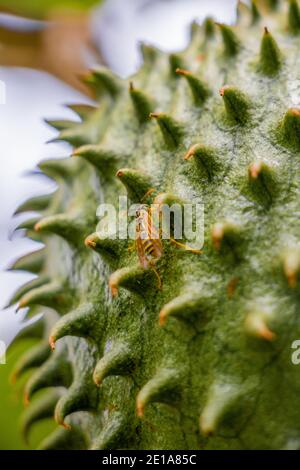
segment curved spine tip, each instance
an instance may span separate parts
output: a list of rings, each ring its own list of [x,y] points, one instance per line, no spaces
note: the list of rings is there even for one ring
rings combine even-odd
[[[288,282],[289,287],[293,289],[297,287],[300,270],[300,252],[298,247],[290,248],[285,251],[282,258],[283,267],[283,271],[286,278]]]
[[[230,379],[228,378],[224,378],[224,381],[213,382],[208,392],[208,396],[206,404],[205,404],[199,419],[199,425],[201,433],[206,437],[213,435],[222,424],[226,416],[236,407],[243,397],[244,394],[247,394],[247,388],[243,389],[240,384],[225,381]]]
[[[224,227],[222,223],[218,223],[214,225],[212,231],[212,239],[215,249],[219,251],[221,248],[221,244],[224,237]]]
[[[196,105],[200,105],[204,103],[204,102],[208,97],[210,93],[208,88],[206,84],[201,80],[189,71],[184,69],[178,68],[177,67],[176,72],[177,74],[186,78],[188,84],[190,88]]]
[[[278,192],[277,177],[273,168],[266,163],[260,160],[251,163],[248,168],[248,173],[249,183],[251,188],[253,192],[259,199],[261,203],[268,206],[272,203]]]
[[[156,270],[148,268],[144,268],[139,265],[134,265],[136,266],[122,268],[112,273],[109,279],[109,285],[112,297],[116,297],[118,294],[119,288],[122,287],[127,290],[132,292],[139,293],[143,295],[148,286],[152,288],[154,281],[157,287],[157,277],[158,275]]]
[[[38,422],[44,419],[53,417],[54,408],[57,402],[61,395],[60,389],[53,389],[48,394],[41,397],[36,400],[30,405],[25,412],[22,417],[22,432],[24,436],[26,442],[28,443],[28,439],[30,431],[33,425]]]
[[[142,171],[130,168],[122,168],[117,171],[116,175],[120,180],[126,189],[129,197],[132,201],[137,203],[142,202],[145,196],[153,187],[152,178]]]
[[[111,263],[116,260],[119,256],[121,250],[121,246],[122,242],[118,239],[113,237],[106,234],[101,234],[101,232],[96,232],[89,235],[84,241],[86,247],[92,249],[102,257],[106,262]]]
[[[199,144],[193,144],[189,149],[184,156],[184,160],[189,160],[194,157],[197,166],[201,168],[207,175],[208,179],[212,179],[214,175],[218,172],[221,167],[216,151],[212,148]]]
[[[112,297],[114,298],[118,296],[119,289],[118,288],[118,282],[116,278],[111,275],[109,281],[109,286],[111,293]]]
[[[52,335],[50,336],[49,337],[49,344],[52,351],[56,350],[55,349],[55,345],[56,341],[54,337]]]
[[[86,228],[83,217],[78,214],[76,215],[77,216],[63,213],[62,214],[58,214],[47,216],[43,218],[35,224],[34,228],[36,232],[47,232],[52,233],[59,236],[63,238],[70,243],[78,244],[83,237],[87,229]]]
[[[21,257],[17,260],[10,266],[9,265],[8,270],[17,270],[26,271],[30,272],[34,274],[38,274],[42,271],[45,261],[45,247],[38,250],[30,253]]]
[[[238,227],[235,225],[229,222],[217,222],[217,223],[213,225],[211,234],[212,236],[212,241],[214,246],[216,250],[220,250],[222,246],[222,244],[227,238],[229,242],[234,242],[235,240],[235,235],[238,235],[239,231]]]
[[[96,322],[98,318],[99,306],[91,303],[83,303],[78,307],[65,315],[56,322],[52,328],[50,335],[50,341],[52,346],[55,346],[56,341],[66,336],[70,336],[83,337],[87,339],[95,339],[101,331],[101,325]]]
[[[136,399],[136,413],[139,418],[143,417],[145,410],[145,408],[148,404],[157,402],[170,404],[174,403],[180,395],[180,391],[182,384],[182,376],[181,371],[171,368],[161,368],[156,373],[142,388],[139,392]]]
[[[272,331],[270,329],[267,324],[267,315],[265,312],[255,311],[248,314],[245,321],[245,328],[247,332],[251,335],[269,342],[272,342],[276,340],[276,334]]]
[[[164,305],[159,314],[159,322],[160,326],[164,326],[167,320],[170,316],[179,317],[177,318],[189,317],[200,312],[201,312],[202,308],[206,303],[202,297],[196,292],[189,292],[180,295],[172,299],[171,301]]]
[[[135,355],[132,350],[127,343],[121,342],[112,345],[109,351],[105,353],[101,359],[97,363],[93,373],[93,380],[95,384],[99,387],[102,383],[105,378],[112,375],[125,375],[129,373],[133,367],[135,360]]]
[[[57,302],[59,301],[63,307],[68,302],[68,298],[64,294],[64,285],[56,281],[53,281],[46,284],[44,284],[31,290],[22,297],[19,302],[19,309],[33,305],[42,305],[57,308]]]
[[[21,213],[31,211],[35,211],[39,212],[44,210],[47,209],[53,197],[53,193],[49,193],[51,194],[48,194],[37,196],[30,198],[26,201],[20,205],[18,207],[15,211],[13,215],[17,215]]]
[[[143,403],[140,402],[138,398],[137,400],[136,407],[136,413],[138,418],[142,418],[144,415],[144,407]]]
[[[30,403],[30,399],[29,394],[25,392],[23,396],[23,405],[26,407],[28,407]]]
[[[7,308],[15,304],[25,295],[29,292],[34,289],[42,286],[48,283],[49,283],[50,280],[48,276],[41,275],[36,278],[30,281],[23,285],[13,294],[5,308]]]
[[[231,27],[222,23],[215,22],[216,26],[218,26],[221,32],[222,37],[224,46],[224,52],[228,57],[232,57],[234,56],[239,52],[240,48],[240,42],[235,33]]]
[[[95,249],[97,245],[95,245],[97,244],[88,237],[84,240],[85,246],[86,246],[90,248]]]

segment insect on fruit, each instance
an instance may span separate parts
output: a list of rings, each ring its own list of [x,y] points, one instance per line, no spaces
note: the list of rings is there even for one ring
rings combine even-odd
[[[156,228],[152,216],[153,208],[151,208],[147,205],[143,204],[136,210],[136,218],[135,243],[140,264],[144,269],[151,268],[158,278],[158,288],[161,289],[162,285],[160,276],[154,265],[159,260],[163,253],[163,247],[159,232]]]
[[[158,280],[158,288],[162,289],[162,283],[161,278],[155,266],[156,262],[160,259],[163,253],[162,234],[164,233],[160,225],[162,222],[163,209],[161,205],[155,204],[151,207],[146,204],[142,204],[136,211],[135,244],[140,264],[145,269],[149,268],[153,270]],[[201,251],[192,248],[184,244],[179,242],[173,238],[168,237],[173,244],[180,248],[197,254],[201,254]],[[148,196],[150,192],[148,192],[144,197]]]

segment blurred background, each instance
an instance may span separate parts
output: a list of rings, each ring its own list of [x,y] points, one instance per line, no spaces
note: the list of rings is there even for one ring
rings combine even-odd
[[[8,346],[24,325],[24,312],[15,313],[15,308],[3,309],[14,290],[35,276],[7,271],[7,267],[18,257],[38,248],[38,244],[25,239],[19,234],[14,234],[14,229],[22,220],[22,216],[13,216],[16,207],[24,200],[32,196],[52,191],[54,187],[50,180],[33,173],[37,164],[41,159],[69,156],[70,150],[66,144],[45,144],[57,134],[44,122],[44,118],[55,119],[74,118],[73,113],[63,105],[73,103],[92,103],[87,90],[78,78],[83,71],[100,62],[108,66],[116,73],[126,78],[136,71],[140,64],[139,41],[153,44],[166,51],[176,51],[185,47],[189,38],[189,26],[193,19],[201,22],[208,14],[217,20],[232,23],[236,15],[236,0],[37,0],[0,0],[0,137],[1,147],[0,188],[0,304],[0,340]],[[10,366],[28,344],[24,343],[8,349],[6,363],[0,365],[0,449],[25,449],[17,428],[17,417],[21,409],[20,398],[21,384],[12,392],[8,385]],[[34,430],[37,436],[46,432],[47,424]],[[31,436],[31,445],[35,447],[35,436]]]

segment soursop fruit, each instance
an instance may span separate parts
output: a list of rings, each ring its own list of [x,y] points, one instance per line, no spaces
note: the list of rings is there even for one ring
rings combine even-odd
[[[16,261],[12,267],[36,273],[38,277],[20,289],[10,302],[29,309],[29,315],[43,311],[45,320],[39,333],[41,342],[15,365],[15,378],[35,367],[24,391],[27,408],[23,417],[23,427],[26,435],[37,420],[53,416],[58,426],[56,431],[39,445],[43,449],[300,449],[300,372],[292,360],[292,345],[300,336],[300,81],[300,8],[297,1],[255,0],[249,8],[239,1],[237,25],[216,24],[210,17],[202,25],[192,24],[190,43],[184,52],[169,55],[147,45],[141,45],[145,65],[129,81],[120,79],[104,68],[97,67],[82,78],[95,94],[97,106],[71,105],[71,109],[81,118],[81,122],[49,121],[59,132],[57,139],[73,145],[72,158],[42,161],[40,171],[56,181],[58,187],[54,194],[31,199],[19,208],[19,212],[37,210],[40,216],[21,225],[29,237],[44,242],[43,248]],[[100,203],[110,203],[117,207],[119,196],[127,194],[133,203],[152,202],[156,197],[162,202],[202,200],[205,213],[205,240],[201,255],[181,250],[167,240],[163,241],[164,251],[153,269],[141,267],[135,249],[125,240],[101,237],[96,212]],[[156,273],[163,282],[159,290]]]

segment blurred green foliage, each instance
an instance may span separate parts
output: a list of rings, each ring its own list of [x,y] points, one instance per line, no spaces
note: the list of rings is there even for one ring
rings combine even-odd
[[[10,348],[7,356],[6,365],[0,365],[0,421],[1,425],[0,430],[0,450],[13,450],[32,449],[36,448],[43,438],[47,436],[56,426],[53,420],[44,420],[34,426],[30,435],[30,445],[26,445],[22,436],[20,422],[20,417],[24,408],[22,401],[23,393],[23,388],[26,378],[25,376],[13,385],[9,382],[9,378],[14,365],[19,357],[35,342],[31,340],[19,340]]]
[[[42,18],[48,15],[48,12],[52,10],[87,10],[94,6],[101,3],[102,0],[0,0],[0,10],[6,10],[22,16],[37,18]]]

